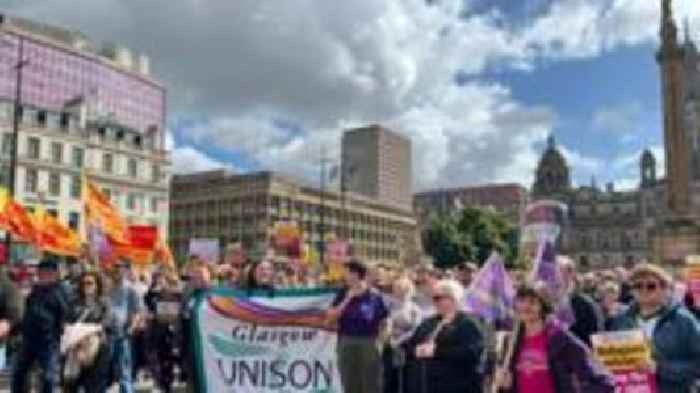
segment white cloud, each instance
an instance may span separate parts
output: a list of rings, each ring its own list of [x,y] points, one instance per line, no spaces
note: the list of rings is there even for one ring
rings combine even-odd
[[[592,125],[595,130],[610,133],[616,133],[622,136],[640,131],[636,128],[640,120],[642,113],[642,108],[641,103],[635,102],[621,104],[616,106],[611,106],[598,109],[593,115]]]
[[[539,152],[532,145],[550,133],[557,116],[548,108],[527,106],[515,99],[507,86],[472,81],[459,88],[452,83],[457,70],[478,81],[479,75],[492,67],[534,68],[539,60],[591,57],[616,47],[654,41],[658,27],[658,2],[642,0],[557,0],[541,14],[517,26],[509,24],[498,9],[479,14],[462,12],[471,2],[445,0],[429,4],[424,0],[356,0],[349,2],[302,0],[248,0],[205,2],[190,0],[73,0],[68,8],[63,0],[9,0],[6,11],[80,29],[99,39],[116,40],[151,55],[155,74],[167,81],[172,117],[205,119],[178,131],[178,140],[184,144],[211,145],[243,155],[260,165],[310,177],[317,169],[321,146],[326,146],[329,155],[337,157],[340,130],[348,126],[379,122],[388,125],[413,138],[416,187],[498,181],[517,181],[530,185]],[[178,170],[225,165],[206,156],[203,152],[184,145],[175,147],[174,155],[199,163],[185,166],[182,160],[172,160]],[[573,170],[591,171],[600,169],[597,161],[570,151]],[[693,3],[684,10],[700,25],[700,7]],[[281,129],[273,119],[282,119],[298,125],[300,130]]]
[[[210,157],[206,154],[190,146],[184,147],[177,147],[171,151],[171,157],[173,165],[172,170],[173,174],[187,174],[201,171],[205,171],[217,169],[223,169],[234,170],[232,165],[216,160]]]

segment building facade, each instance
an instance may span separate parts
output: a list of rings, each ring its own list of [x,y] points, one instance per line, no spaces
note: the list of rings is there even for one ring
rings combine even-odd
[[[671,12],[671,0],[661,0],[661,12],[660,47],[656,55],[660,70],[662,97],[666,178],[657,178],[657,161],[651,151],[645,150],[639,159],[639,188],[627,191],[616,191],[611,183],[602,190],[593,182],[590,186],[573,187],[567,162],[551,137],[538,165],[532,191],[534,199],[555,199],[568,204],[569,217],[562,234],[562,252],[569,254],[585,269],[636,263],[643,260],[681,265],[687,255],[700,253],[698,218],[700,210],[700,55],[686,24],[684,42],[678,40],[678,30]]]
[[[319,248],[322,233],[333,234],[341,238],[349,238],[355,255],[371,263],[403,263],[410,257],[409,252],[415,249],[415,233],[416,223],[411,211],[352,193],[346,193],[344,204],[340,193],[329,191],[323,193],[318,189],[307,186],[296,180],[270,172],[261,172],[237,175],[222,170],[186,175],[177,175],[172,178],[172,194],[170,218],[170,244],[177,259],[187,256],[190,238],[216,238],[222,246],[230,242],[241,242],[247,249],[255,249],[267,243],[270,228],[277,222],[283,220],[293,220],[300,224],[306,244]],[[322,205],[323,209],[323,232],[321,213]]]
[[[86,37],[79,33],[22,19],[0,15],[0,130],[0,183],[8,187],[10,179],[10,160],[13,144],[12,134],[16,99],[19,92],[19,128],[17,144],[17,167],[14,187],[16,199],[32,210],[41,205],[80,233],[85,231],[81,193],[83,173],[103,188],[132,224],[158,225],[162,236],[167,236],[169,193],[169,156],[165,148],[165,87],[149,76],[149,62],[146,56],[133,56],[127,48],[112,46],[99,50]],[[22,78],[21,89],[17,89],[18,71]],[[15,67],[21,60],[25,63],[19,72]]]
[[[491,209],[503,215],[508,221],[517,226],[528,200],[528,190],[519,184],[509,183],[507,184],[496,184],[446,189],[428,190],[414,195],[414,211],[421,227],[425,226],[433,215],[450,214],[455,214],[463,208],[471,207]]]
[[[378,125],[373,125],[364,128],[360,128],[346,131],[342,138],[342,158],[343,172],[346,177],[344,182],[346,190],[377,199],[387,204],[411,207],[412,181],[411,140]]]

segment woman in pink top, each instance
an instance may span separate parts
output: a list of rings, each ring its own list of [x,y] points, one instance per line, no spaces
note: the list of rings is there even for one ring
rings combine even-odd
[[[514,351],[507,368],[498,370],[495,381],[504,391],[514,393],[614,393],[614,383],[611,375],[593,357],[586,345],[565,329],[549,318],[552,311],[552,303],[542,287],[525,285],[520,287],[516,295],[515,306],[516,315],[520,323],[516,338]]]

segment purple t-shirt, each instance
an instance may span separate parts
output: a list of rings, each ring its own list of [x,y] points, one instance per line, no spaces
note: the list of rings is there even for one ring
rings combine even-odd
[[[345,308],[338,321],[338,335],[361,337],[377,337],[381,322],[388,317],[388,311],[382,296],[374,290],[368,290],[363,295],[353,298]],[[333,303],[334,307],[338,305],[344,300],[348,290],[342,290],[336,297]]]

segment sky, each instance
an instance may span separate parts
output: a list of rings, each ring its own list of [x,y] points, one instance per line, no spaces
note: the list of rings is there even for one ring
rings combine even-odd
[[[412,139],[414,190],[515,181],[529,187],[548,135],[554,135],[571,168],[575,185],[615,181],[618,188],[633,188],[639,183],[639,158],[644,148],[652,149],[663,172],[659,70],[653,57],[658,44],[660,0],[364,0],[342,1],[314,0],[72,0],[69,8],[64,0],[0,0],[0,12],[80,30],[98,42],[117,42],[150,56],[153,74],[168,86],[168,145],[172,150],[173,172],[184,173],[223,167],[234,171],[273,170],[318,183],[321,156],[338,161],[341,131],[378,122]],[[674,0],[674,13],[680,26],[687,18],[691,36],[700,42],[700,1]]]

